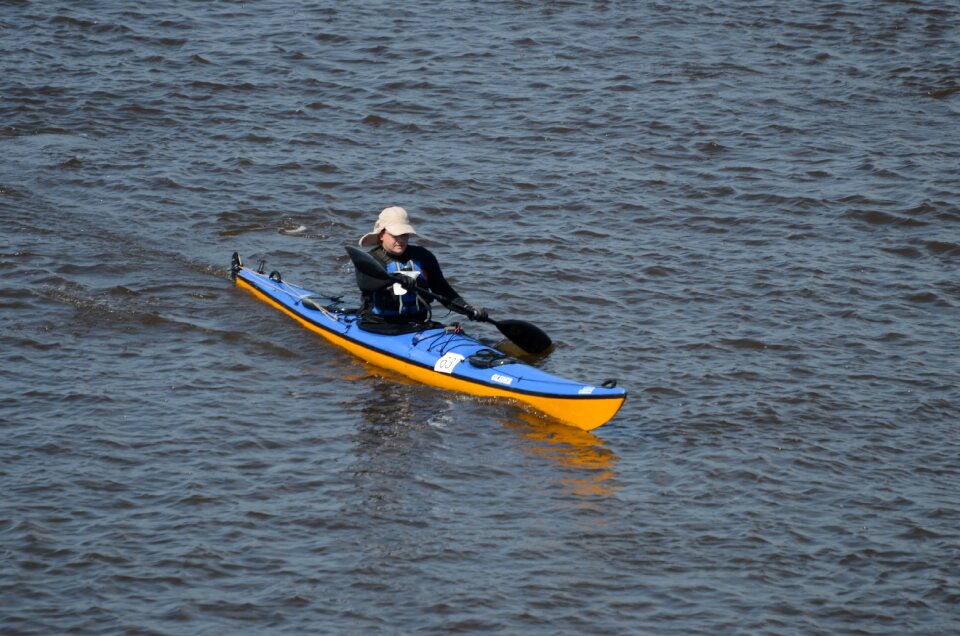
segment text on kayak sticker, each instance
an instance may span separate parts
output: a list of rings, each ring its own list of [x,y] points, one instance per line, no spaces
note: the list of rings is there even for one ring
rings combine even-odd
[[[491,379],[496,382],[508,385],[512,384],[513,379],[512,377],[499,374],[493,374]]]
[[[584,395],[588,395],[593,393],[596,387],[592,386],[583,386],[578,392],[579,394]]]
[[[435,371],[442,373],[450,374],[458,364],[464,360],[464,356],[453,352],[448,352],[438,359],[434,366]]]

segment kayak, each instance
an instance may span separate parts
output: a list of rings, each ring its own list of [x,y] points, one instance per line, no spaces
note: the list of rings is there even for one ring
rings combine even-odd
[[[386,335],[360,329],[360,316],[355,309],[343,308],[339,300],[318,296],[309,290],[283,280],[279,272],[256,271],[243,265],[238,255],[234,254],[231,275],[237,286],[298,321],[301,325],[370,364],[399,373],[424,384],[481,397],[506,398],[563,423],[584,430],[593,430],[612,419],[625,401],[626,391],[610,380],[597,384],[586,384],[553,375],[485,344],[465,333],[457,324],[428,328],[414,333]]]

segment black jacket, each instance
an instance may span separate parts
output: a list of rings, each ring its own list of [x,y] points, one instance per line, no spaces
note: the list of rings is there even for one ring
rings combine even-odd
[[[392,285],[383,290],[375,292],[362,292],[362,301],[361,311],[364,323],[369,324],[385,323],[394,324],[425,323],[431,320],[430,299],[419,294],[414,308],[411,294],[403,297],[394,295]],[[420,272],[417,285],[443,297],[463,303],[462,299],[445,278],[436,257],[424,247],[409,244],[403,254],[398,256],[389,255],[380,245],[369,252],[371,255],[390,269],[409,269],[411,265]],[[406,303],[405,311],[401,312],[404,303]]]

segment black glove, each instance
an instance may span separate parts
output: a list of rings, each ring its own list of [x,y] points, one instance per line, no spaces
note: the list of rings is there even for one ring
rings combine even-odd
[[[401,285],[405,290],[412,291],[416,287],[417,283],[417,279],[401,274],[394,276],[394,282]]]
[[[465,305],[469,312],[468,316],[471,320],[478,321],[484,321],[488,319],[488,315],[485,309],[481,307],[475,307],[471,305]]]

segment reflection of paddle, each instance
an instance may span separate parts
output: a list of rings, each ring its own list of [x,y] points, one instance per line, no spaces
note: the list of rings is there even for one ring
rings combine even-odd
[[[355,266],[358,284],[363,291],[377,291],[395,283],[400,283],[410,289],[410,284],[404,277],[391,275],[386,269],[384,265],[367,252],[348,245],[346,249]],[[538,354],[547,351],[552,345],[551,339],[541,330],[533,324],[519,320],[493,320],[488,317],[482,320],[496,326],[502,334],[529,353]],[[424,296],[437,301],[452,310],[472,318],[472,310],[456,300],[444,297],[422,288],[413,286],[413,290]]]

